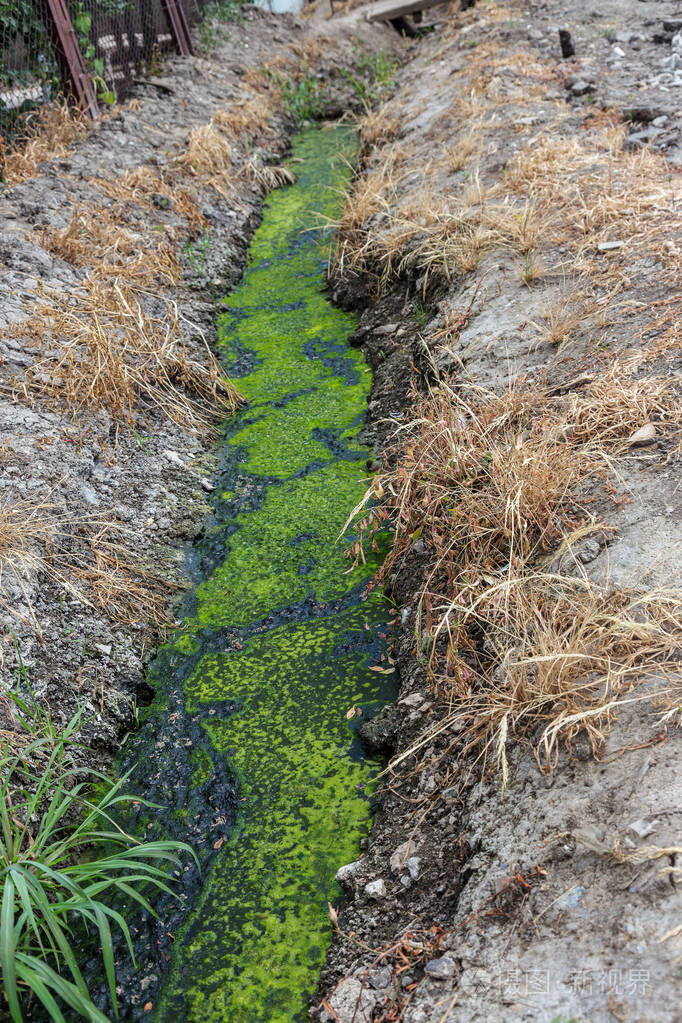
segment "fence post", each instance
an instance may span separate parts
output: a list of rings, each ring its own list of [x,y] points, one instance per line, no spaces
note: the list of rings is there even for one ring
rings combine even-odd
[[[181,0],[164,0],[172,30],[179,53],[184,56],[189,56],[193,54],[193,49],[190,32],[185,13]]]
[[[52,43],[60,65],[62,80],[67,90],[71,92],[82,110],[94,121],[99,120],[99,110],[96,95],[89,75],[84,63],[76,35],[64,0],[42,0],[46,23]]]

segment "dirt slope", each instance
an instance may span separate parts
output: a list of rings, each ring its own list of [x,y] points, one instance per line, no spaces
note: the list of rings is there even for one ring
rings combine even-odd
[[[337,117],[359,102],[339,69],[353,69],[358,41],[351,27],[322,26],[288,16],[275,17],[253,8],[240,23],[214,27],[215,49],[211,56],[169,62],[137,88],[134,100],[106,115],[99,131],[90,132],[56,116],[27,155],[10,157],[0,199],[3,227],[0,250],[4,287],[0,308],[0,573],[0,671],[2,690],[32,691],[39,706],[47,707],[58,722],[68,720],[79,704],[88,718],[84,733],[99,767],[107,762],[146,694],[142,673],[160,632],[173,618],[171,608],[192,572],[183,543],[203,528],[215,471],[213,427],[237,398],[221,386],[212,350],[216,304],[239,278],[265,193],[282,181],[275,169],[295,128],[277,83],[310,78],[319,83],[316,115]],[[23,730],[16,706],[0,694],[0,725],[20,744]],[[396,34],[381,26],[362,36],[366,48],[400,48]],[[111,338],[126,342],[123,360]]]
[[[404,70],[396,97],[364,123],[365,163],[342,224],[333,288],[339,301],[366,306],[356,338],[376,370],[371,429],[388,453],[372,493],[397,527],[397,549],[383,576],[400,614],[401,700],[367,734],[395,754],[377,798],[377,815],[367,851],[338,875],[346,893],[316,1015],[322,1020],[449,1023],[478,1020],[682,1020],[679,958],[682,953],[680,723],[680,257],[682,241],[679,183],[681,111],[679,5],[671,3],[571,4],[575,58],[561,59],[557,29],[570,17],[562,4],[550,3],[478,4],[462,14],[436,12],[438,25]]]

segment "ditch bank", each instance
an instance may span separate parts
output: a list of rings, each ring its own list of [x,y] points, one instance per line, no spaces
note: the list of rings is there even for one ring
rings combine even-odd
[[[379,516],[385,511],[397,542],[379,578],[401,612],[395,648],[401,687],[398,703],[373,722],[366,737],[393,755],[375,798],[376,812],[367,850],[337,874],[344,891],[314,1016],[322,1021],[434,1023],[480,1020],[678,1020],[680,1000],[679,778],[680,494],[679,100],[670,82],[674,10],[647,3],[572,11],[576,58],[562,60],[557,31],[567,14],[556,4],[483,5],[446,19],[403,70],[395,97],[362,124],[363,162],[342,219],[331,288],[341,306],[364,310],[354,338],[374,369],[369,428],[386,454],[370,492]],[[661,102],[659,133],[641,135],[647,102]]]
[[[96,767],[105,765],[150,695],[143,673],[162,632],[174,623],[172,608],[195,571],[185,543],[202,531],[215,483],[217,422],[240,398],[222,385],[214,351],[216,304],[241,277],[250,238],[259,222],[264,194],[285,181],[278,170],[299,117],[336,117],[359,102],[340,69],[353,73],[360,44],[368,51],[395,48],[395,35],[378,28],[358,39],[349,29],[322,31],[310,22],[245,7],[242,21],[213,28],[214,54],[175,62],[138,86],[133,100],[105,117],[99,132],[55,114],[36,143],[5,169],[11,182],[2,187],[3,238],[2,369],[2,679],[5,692],[29,684],[37,702],[63,723],[81,706],[88,720],[84,735]],[[3,729],[23,731],[10,702],[3,701]],[[121,360],[105,339],[125,326]]]

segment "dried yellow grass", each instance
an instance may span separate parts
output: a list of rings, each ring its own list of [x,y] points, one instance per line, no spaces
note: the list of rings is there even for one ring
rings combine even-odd
[[[183,339],[179,314],[175,304],[167,300],[162,314],[153,315],[146,311],[138,292],[126,283],[89,278],[79,294],[69,297],[47,292],[28,318],[13,330],[43,353],[22,379],[15,379],[8,385],[14,393],[21,391],[29,401],[34,395],[50,399],[73,414],[105,408],[116,422],[135,426],[139,413],[155,407],[171,420],[194,431],[208,431],[216,420],[234,411],[240,400],[238,393],[223,374],[220,365],[196,328],[201,340],[202,353],[200,362]],[[182,326],[186,331],[192,327],[185,322]]]
[[[0,496],[0,606],[9,615],[32,627],[42,641],[42,633],[32,602],[32,591],[47,578],[80,604],[99,608],[118,624],[149,622],[159,629],[171,623],[166,608],[170,594],[176,587],[166,579],[144,568],[134,539],[117,523],[95,518],[72,519],[67,513],[60,513],[49,499],[38,502]],[[29,617],[18,611],[14,594],[18,585]]]
[[[211,186],[225,198],[231,198],[236,191],[231,175],[235,159],[233,144],[220,129],[214,119],[206,124],[197,126],[190,132],[186,148],[176,159],[177,165],[187,174],[200,180],[203,184]]]
[[[69,225],[63,229],[47,228],[42,232],[41,241],[44,247],[75,266],[98,267],[99,275],[114,274],[143,288],[160,283],[175,285],[180,275],[180,264],[175,254],[172,232],[145,237],[124,226],[114,212],[91,205],[75,206]]]
[[[46,104],[27,116],[25,134],[12,148],[0,139],[0,178],[11,187],[36,176],[39,166],[48,160],[64,156],[76,141],[86,136],[93,128],[92,122],[64,101],[57,101],[51,104]]]
[[[612,456],[623,450],[631,433],[652,420],[662,435],[679,433],[679,392],[671,379],[636,379],[631,375],[632,365],[616,364],[577,393],[555,397],[539,384],[516,383],[501,395],[475,391],[467,399],[443,380],[415,406],[413,420],[401,431],[395,468],[376,479],[356,513],[364,513],[364,532],[370,536],[392,522],[395,542],[380,572],[380,579],[399,573],[416,540],[430,552],[428,573],[418,595],[415,630],[418,646],[427,656],[431,683],[448,710],[401,759],[409,758],[444,733],[465,752],[475,750],[507,776],[509,769],[506,745],[533,736],[539,763],[548,770],[556,766],[560,749],[582,731],[588,735],[597,756],[620,707],[632,700],[671,699],[681,689],[675,658],[682,633],[682,593],[663,589],[651,592],[595,584],[588,578],[574,550],[588,536],[604,538],[611,530],[592,518],[581,497],[611,471]],[[367,503],[380,498],[380,505],[366,512]]]

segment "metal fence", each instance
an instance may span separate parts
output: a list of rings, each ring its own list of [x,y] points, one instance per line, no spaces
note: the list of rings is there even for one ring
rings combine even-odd
[[[98,105],[124,99],[137,78],[161,55],[170,51],[188,54],[192,52],[190,26],[199,19],[209,0],[0,0],[0,134],[5,141],[21,133],[28,113],[60,95],[69,96],[92,116],[96,116]]]

